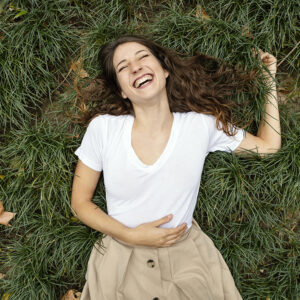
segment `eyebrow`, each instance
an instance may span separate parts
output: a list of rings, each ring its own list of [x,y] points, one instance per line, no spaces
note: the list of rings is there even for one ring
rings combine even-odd
[[[121,63],[126,61],[126,59],[121,60],[118,64],[117,63],[116,69]],[[135,55],[136,55],[141,52],[144,51],[148,51],[146,50],[142,49],[144,50],[140,50],[135,53]]]

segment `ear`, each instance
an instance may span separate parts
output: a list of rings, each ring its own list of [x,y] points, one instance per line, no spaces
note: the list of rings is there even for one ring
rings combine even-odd
[[[169,76],[169,72],[168,71],[164,69],[165,78],[167,78]]]
[[[121,94],[124,99],[128,98],[124,92],[122,91],[121,90]]]

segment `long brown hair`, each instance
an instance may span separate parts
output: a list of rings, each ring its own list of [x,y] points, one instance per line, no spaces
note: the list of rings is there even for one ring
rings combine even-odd
[[[86,124],[89,120],[97,115],[103,114],[120,115],[134,114],[133,106],[130,100],[122,98],[120,87],[118,82],[113,64],[113,60],[114,52],[119,45],[128,42],[135,42],[146,46],[159,61],[162,67],[168,71],[169,75],[166,82],[166,87],[170,110],[172,112],[187,112],[192,111],[212,115],[216,117],[216,124],[218,128],[223,130],[227,135],[235,135],[234,126],[236,125],[233,119],[232,108],[235,103],[230,100],[230,96],[246,88],[255,75],[254,71],[244,74],[235,67],[231,67],[217,60],[217,59],[204,54],[198,54],[191,57],[163,47],[152,41],[144,37],[135,35],[125,35],[105,44],[101,49],[99,53],[99,59],[101,66],[102,72],[90,85],[88,89],[79,89],[79,93],[84,104],[91,101],[97,104],[92,109],[88,109],[86,105],[80,116],[80,122]]]

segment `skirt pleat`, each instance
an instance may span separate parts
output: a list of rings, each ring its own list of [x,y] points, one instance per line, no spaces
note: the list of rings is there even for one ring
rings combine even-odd
[[[197,300],[242,300],[241,296],[235,285],[234,280],[228,267],[221,254],[212,241],[201,229],[194,219],[191,228],[174,245],[164,248],[156,248],[140,246],[132,246],[106,235],[101,242],[102,248],[96,243],[91,253],[86,274],[86,282],[80,300]]]

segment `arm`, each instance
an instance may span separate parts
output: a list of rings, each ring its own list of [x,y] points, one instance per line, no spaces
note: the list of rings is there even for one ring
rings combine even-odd
[[[260,51],[260,56],[263,63],[267,66],[270,73],[264,72],[265,78],[267,83],[271,88],[271,93],[268,94],[267,100],[265,106],[265,115],[263,116],[258,129],[256,137],[248,132],[247,131],[245,137],[237,149],[233,151],[238,154],[243,153],[243,150],[250,150],[255,151],[260,154],[270,153],[274,153],[278,151],[281,147],[281,132],[279,114],[277,96],[276,85],[275,81],[276,69],[276,58],[271,54]]]
[[[86,166],[79,160],[77,165],[73,182],[71,202],[71,206],[75,212],[77,217],[84,223],[90,227],[107,235],[109,235],[130,244],[157,247],[167,247],[171,245],[184,234],[186,227],[185,223],[175,228],[168,229],[164,228],[157,228],[163,224],[169,222],[173,218],[164,217],[156,221],[142,224],[134,228],[129,228],[107,214],[91,201],[98,181],[101,173]]]
[[[95,204],[91,200],[93,196],[101,172],[96,171],[90,168],[85,165],[79,160],[76,168],[73,183],[71,201],[71,206],[75,212],[77,217],[84,223],[90,227],[107,235],[118,238],[125,241],[127,240],[127,232],[129,228],[125,226],[113,218],[109,216]]]

